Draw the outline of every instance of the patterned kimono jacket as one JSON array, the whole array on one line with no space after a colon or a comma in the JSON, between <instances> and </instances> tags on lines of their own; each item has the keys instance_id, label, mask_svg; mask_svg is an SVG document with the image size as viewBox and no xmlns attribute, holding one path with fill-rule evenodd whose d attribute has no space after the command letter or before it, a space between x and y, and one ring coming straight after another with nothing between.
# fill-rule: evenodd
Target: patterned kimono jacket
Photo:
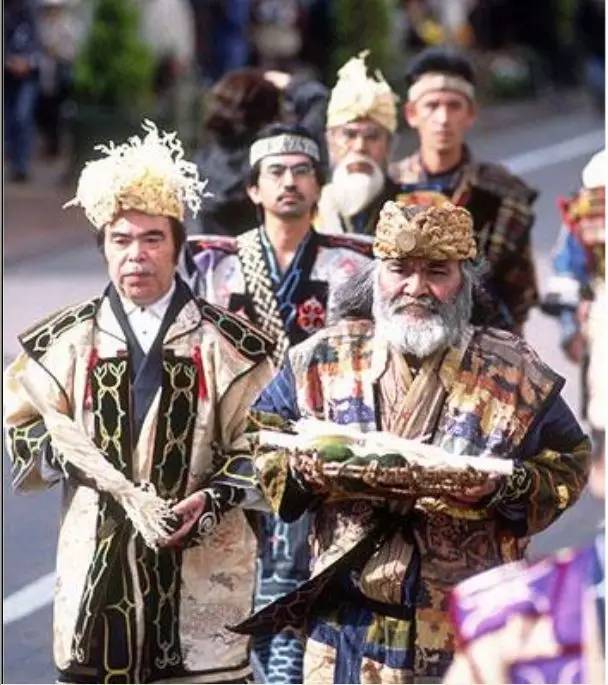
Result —
<instances>
[{"instance_id":1,"label":"patterned kimono jacket","mask_svg":"<svg viewBox=\"0 0 608 685\"><path fill-rule=\"evenodd\" d=\"M57 312L19 337L24 351L7 369L5 393L9 453L13 462L13 487L25 492L43 488L61 479L63 487L63 510L58 544L54 615L54 658L62 680L84 683L141 682L221 682L241 680L250 673L247 640L226 630L225 625L249 614L254 581L255 539L240 507L261 505L244 434L248 407L271 377L270 340L246 321L194 297L180 280L154 344L146 355L140 349L112 285L103 296ZM36 386L49 407L68 415L93 442L108 461L134 483L152 482L161 498L177 500L204 488L208 505L183 546L150 550L128 521L121 506L69 463L70 455L55 451L41 415L32 407L23 389L23 378Z\"/></svg>"},{"instance_id":2,"label":"patterned kimono jacket","mask_svg":"<svg viewBox=\"0 0 608 685\"><path fill-rule=\"evenodd\" d=\"M278 342L274 359L280 365L289 346L301 342L324 326L329 292L370 261L371 255L371 242L357 237L321 235L312 230L300 245L290 265L284 273L280 272L271 246L263 229L257 228L234 239L204 236L192 238L190 245L197 266L200 292L209 301L225 306L258 324ZM294 588L309 577L309 518L305 515L296 523L288 524L275 516L260 514L258 518L260 547L255 605L259 608ZM266 682L301 682L302 641L299 637L290 633L273 636L269 634L255 639L255 653Z\"/></svg>"},{"instance_id":3,"label":"patterned kimono jacket","mask_svg":"<svg viewBox=\"0 0 608 685\"><path fill-rule=\"evenodd\" d=\"M473 215L478 252L489 262L489 272L484 281L484 287L501 310L501 319L489 323L500 327L520 330L526 319L530 308L537 304L539 298L529 232L535 219L530 207L538 194L501 166L476 162L465 147L464 161L455 169L445 174L435 176L427 173L418 153L394 163L389 170L394 180L402 184L396 201L408 204L434 204L447 198L454 204L466 207Z\"/></svg>"},{"instance_id":4,"label":"patterned kimono jacket","mask_svg":"<svg viewBox=\"0 0 608 685\"><path fill-rule=\"evenodd\" d=\"M450 685L465 685L475 683L588 683L595 685L606 683L604 661L605 645L604 530L601 530L594 545L579 550L565 549L532 565L521 562L506 565L472 578L459 585L453 593L451 615L454 620L458 644L458 650L444 682Z\"/></svg>"},{"instance_id":5,"label":"patterned kimono jacket","mask_svg":"<svg viewBox=\"0 0 608 685\"><path fill-rule=\"evenodd\" d=\"M369 321L349 320L324 330L290 351L288 362L253 407L261 422L272 418L271 424L303 417L325 419L366 431L380 428L408 438L423 439L451 453L498 457L514 461L514 474L503 480L495 493L473 507L457 508L442 499L422 497L405 504L385 500L325 499L313 494L290 469L284 452L272 452L255 460L262 486L275 511L287 520L295 520L306 507L315 511L313 575L309 581L235 628L246 633L289 624L304 625L308 636L304 665L306 682L375 683L436 682L452 659L453 636L447 616L449 592L456 583L475 573L521 557L529 535L546 527L579 496L588 474L589 442L559 395L562 382L521 339L500 330L469 327L459 345L425 359L414 377L401 355L394 352Z\"/></svg>"}]
</instances>

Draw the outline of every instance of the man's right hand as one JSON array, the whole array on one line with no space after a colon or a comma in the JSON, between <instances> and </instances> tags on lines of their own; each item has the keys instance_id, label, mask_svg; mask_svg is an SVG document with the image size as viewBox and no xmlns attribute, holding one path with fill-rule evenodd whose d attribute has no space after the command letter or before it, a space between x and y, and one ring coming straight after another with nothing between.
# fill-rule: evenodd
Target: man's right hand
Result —
<instances>
[{"instance_id":1,"label":"man's right hand","mask_svg":"<svg viewBox=\"0 0 608 685\"><path fill-rule=\"evenodd\" d=\"M572 335L569 339L563 346L564 351L569 360L575 363L580 364L582 361L586 352L586 341L584 335L579 331Z\"/></svg>"}]
</instances>

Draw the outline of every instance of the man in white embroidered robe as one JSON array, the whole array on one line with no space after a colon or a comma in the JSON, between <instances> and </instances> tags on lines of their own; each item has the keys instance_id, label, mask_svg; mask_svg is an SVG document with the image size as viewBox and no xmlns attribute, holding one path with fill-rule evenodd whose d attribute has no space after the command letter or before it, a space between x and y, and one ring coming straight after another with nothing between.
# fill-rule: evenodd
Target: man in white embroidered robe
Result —
<instances>
[{"instance_id":1,"label":"man in white embroidered robe","mask_svg":"<svg viewBox=\"0 0 608 685\"><path fill-rule=\"evenodd\" d=\"M65 492L58 546L54 620L54 657L61 682L243 682L250 674L247 640L230 633L225 626L250 610L254 578L255 539L241 508L263 506L254 485L244 433L248 406L271 375L269 339L252 326L220 308L196 298L175 272L177 255L185 236L182 223L185 205L197 211L204 186L193 165L183 160L180 142L146 122L147 135L115 148L104 148L105 157L88 164L82 174L74 204L81 204L96 228L111 280L102 297L60 310L19 337L24 351L6 372L6 419L15 488L21 491L39 490L61 479Z\"/></svg>"}]
</instances>

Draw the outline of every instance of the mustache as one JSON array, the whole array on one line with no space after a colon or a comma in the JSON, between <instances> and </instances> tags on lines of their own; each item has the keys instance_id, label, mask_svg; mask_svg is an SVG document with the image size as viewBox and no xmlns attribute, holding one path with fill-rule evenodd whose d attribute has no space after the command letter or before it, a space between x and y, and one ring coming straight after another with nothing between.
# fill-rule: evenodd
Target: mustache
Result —
<instances>
[{"instance_id":1,"label":"mustache","mask_svg":"<svg viewBox=\"0 0 608 685\"><path fill-rule=\"evenodd\" d=\"M440 313L440 303L434 298L432 296L426 295L416 298L402 295L397 295L388 302L391 312L396 313L403 311L413 306L421 307L432 313Z\"/></svg>"},{"instance_id":2,"label":"mustache","mask_svg":"<svg viewBox=\"0 0 608 685\"><path fill-rule=\"evenodd\" d=\"M304 199L304 197L299 191L295 190L291 191L287 191L279 195L278 198L279 201L286 198L287 197L292 198L296 198L302 200Z\"/></svg>"},{"instance_id":3,"label":"mustache","mask_svg":"<svg viewBox=\"0 0 608 685\"><path fill-rule=\"evenodd\" d=\"M131 265L126 271L121 274L123 277L145 275L153 275L153 270L148 267L144 267L135 265Z\"/></svg>"}]
</instances>

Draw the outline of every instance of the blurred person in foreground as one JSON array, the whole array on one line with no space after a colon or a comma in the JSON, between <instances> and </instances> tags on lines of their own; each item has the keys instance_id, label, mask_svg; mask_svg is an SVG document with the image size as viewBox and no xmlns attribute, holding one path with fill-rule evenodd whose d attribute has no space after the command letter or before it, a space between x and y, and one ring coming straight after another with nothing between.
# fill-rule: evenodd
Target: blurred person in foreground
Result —
<instances>
[{"instance_id":1,"label":"blurred person in foreground","mask_svg":"<svg viewBox=\"0 0 608 685\"><path fill-rule=\"evenodd\" d=\"M534 218L531 207L537 193L500 165L475 160L465 141L465 136L475 122L477 111L474 76L471 64L463 55L449 48L428 48L411 61L407 72L408 90L403 112L407 122L418 134L420 146L417 152L391 165L389 170L394 180L402 185L398 199L402 204L439 204L447 199L455 205L464 206L473 214L475 235L480 254L486 258L489 269L482 284L494 302L497 315L496 325L521 334L530 309L539 300L530 239L530 233Z\"/></svg>"},{"instance_id":2,"label":"blurred person in foreground","mask_svg":"<svg viewBox=\"0 0 608 685\"><path fill-rule=\"evenodd\" d=\"M387 176L387 170L392 138L397 126L397 98L379 71L372 77L368 76L365 62L368 50L350 59L338 72L338 80L331 93L327 111L326 137L330 156L331 180L323 189L319 203L319 211L315 223L317 229L325 233L353 233L373 235L380 211L385 201L397 196L398 186Z\"/></svg>"},{"instance_id":3,"label":"blurred person in foreground","mask_svg":"<svg viewBox=\"0 0 608 685\"><path fill-rule=\"evenodd\" d=\"M35 130L34 123L35 110L39 86L40 44L35 12L33 3L27 0L7 0L4 4L4 81L3 88L5 111L4 141L6 158L9 164L10 180L17 182L28 181Z\"/></svg>"},{"instance_id":4,"label":"blurred person in foreground","mask_svg":"<svg viewBox=\"0 0 608 685\"><path fill-rule=\"evenodd\" d=\"M327 90L318 82L299 79L282 72L266 72L251 67L228 72L210 91L204 123L206 139L195 157L200 172L208 178L208 188L211 194L206 203L206 210L197 228L207 234L236 236L254 227L257 222L255 206L246 194L249 148L260 129L272 123L291 118L307 127L313 135L324 130Z\"/></svg>"},{"instance_id":5,"label":"blurred person in foreground","mask_svg":"<svg viewBox=\"0 0 608 685\"><path fill-rule=\"evenodd\" d=\"M102 156L86 164L80 176L76 197L68 205L81 205L94 228L108 268L109 284L101 296L56 312L19 336L23 351L6 371L4 395L9 454L13 465L13 487L20 492L38 491L60 481L63 487L63 507L57 553L57 579L54 602L54 658L61 682L245 682L250 673L247 641L229 632L224 625L246 615L251 605L254 579L255 539L241 509L264 505L257 490L244 433L249 405L271 376L269 339L245 321L194 296L176 273L176 260L186 235L182 223L186 206L195 213L200 207L204 188L194 164L183 159L183 146L174 133L164 133L146 120L144 137L133 136L123 145L100 146Z\"/></svg>"},{"instance_id":6,"label":"blurred person in foreground","mask_svg":"<svg viewBox=\"0 0 608 685\"><path fill-rule=\"evenodd\" d=\"M548 557L533 564L521 562L506 565L471 578L455 588L451 600L451 617L455 628L458 646L454 660L444 680L447 685L466 685L476 683L582 683L600 685L605 684L605 521L592 543L582 548L565 548ZM594 446L589 485L592 495L603 501L605 497L605 433L608 416L608 406L605 402L601 408L601 424L592 425ZM604 386L604 398L608 383L608 377L604 374L596 381Z\"/></svg>"},{"instance_id":7,"label":"blurred person in foreground","mask_svg":"<svg viewBox=\"0 0 608 685\"><path fill-rule=\"evenodd\" d=\"M250 176L247 190L262 219L259 226L235 238L208 236L192 237L189 241L198 271L201 295L209 302L227 307L249 319L275 340L274 362L280 367L290 346L299 343L326 325L327 304L332 291L358 273L371 259L371 242L355 236L331 236L317 233L312 226L323 178L319 146L302 127L274 124L262 130L250 147ZM258 519L260 540L255 608L260 608L309 578L309 517L303 517L295 524L284 523L276 516L261 514ZM253 645L264 683L301 683L303 644L300 636L292 630L258 637Z\"/></svg>"},{"instance_id":8,"label":"blurred person in foreground","mask_svg":"<svg viewBox=\"0 0 608 685\"><path fill-rule=\"evenodd\" d=\"M283 368L253 406L252 418L275 429L302 418L327 420L365 432L380 430L441 448L445 464L463 454L509 460L512 474L504 477L484 476L478 486L455 486L442 495L393 499L389 493L380 498L367 477L343 488L338 475L331 481L297 469L284 452L270 451L255 458L260 483L273 509L286 521L295 521L307 508L314 512L312 578L235 628L250 633L291 625L302 626L307 636L304 664L304 683L394 683L439 681L450 663L455 640L448 616L448 596L455 584L476 573L522 557L531 536L547 527L577 500L587 479L590 443L559 393L564 381L520 338L506 331L469 325L476 252L472 218L466 209L447 204L441 207L403 207L388 201L380 216L374 241L374 262L333 296L332 325L290 350Z\"/></svg>"},{"instance_id":9,"label":"blurred person in foreground","mask_svg":"<svg viewBox=\"0 0 608 685\"><path fill-rule=\"evenodd\" d=\"M608 335L608 306L605 283L605 191L608 174L608 153L604 150L593 156L584 169L582 175L582 188L567 198L560 198L562 225L553 260L553 274L547 282L547 293L542 304L544 312L559 317L561 332L561 346L570 360L581 365L583 381L582 413L592 426L602 426L602 417L608 402L604 380L608 373L602 350Z\"/></svg>"}]
</instances>

